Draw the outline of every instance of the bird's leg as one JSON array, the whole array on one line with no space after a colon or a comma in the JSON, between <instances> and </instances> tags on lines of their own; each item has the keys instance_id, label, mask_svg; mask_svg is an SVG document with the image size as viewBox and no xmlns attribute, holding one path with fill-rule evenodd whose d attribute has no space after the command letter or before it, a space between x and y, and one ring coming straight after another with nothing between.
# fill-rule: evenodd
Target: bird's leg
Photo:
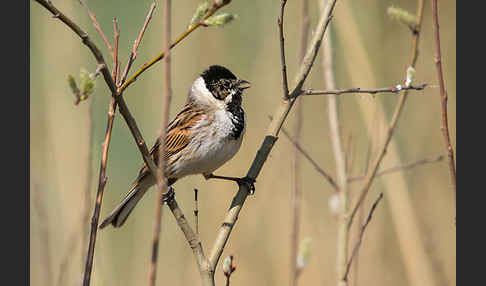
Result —
<instances>
[{"instance_id":1,"label":"bird's leg","mask_svg":"<svg viewBox=\"0 0 486 286\"><path fill-rule=\"evenodd\" d=\"M168 203L174 199L175 197L174 187L170 186L168 188L168 191L162 194L162 204L167 203Z\"/></svg>"},{"instance_id":2,"label":"bird's leg","mask_svg":"<svg viewBox=\"0 0 486 286\"><path fill-rule=\"evenodd\" d=\"M249 191L250 189L250 194L254 194L255 188L254 184L256 181L255 179L248 177L239 178L237 177L233 177L221 176L215 175L211 173L212 174L203 174L206 180L211 179L218 179L234 181L238 183L238 185L245 184L247 184Z\"/></svg>"}]
</instances>

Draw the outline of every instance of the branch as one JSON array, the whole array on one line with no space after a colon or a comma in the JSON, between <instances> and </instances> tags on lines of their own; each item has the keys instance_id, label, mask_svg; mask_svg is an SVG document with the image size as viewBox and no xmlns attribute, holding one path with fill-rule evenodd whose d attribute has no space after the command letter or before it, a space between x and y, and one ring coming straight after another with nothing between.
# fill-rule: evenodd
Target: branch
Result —
<instances>
[{"instance_id":1,"label":"branch","mask_svg":"<svg viewBox=\"0 0 486 286\"><path fill-rule=\"evenodd\" d=\"M162 214L162 202L163 194L167 192L166 163L165 157L166 147L166 126L168 126L171 97L171 90L170 49L171 11L171 0L165 0L164 14L165 22L165 40L167 51L164 64L165 77L164 81L165 85L165 93L162 114L162 126L159 139L160 145L158 152L159 160L158 169L157 184L159 193L158 198L156 201L156 206L154 224L152 248L152 256L149 274L149 286L155 286L158 257L158 251Z\"/></svg>"},{"instance_id":2,"label":"branch","mask_svg":"<svg viewBox=\"0 0 486 286\"><path fill-rule=\"evenodd\" d=\"M249 170L246 176L251 179L257 178L277 139L278 134L288 114L292 107L294 100L289 100L284 98L276 111L263 142L255 157ZM213 272L217 264L231 232L237 219L243 205L249 193L248 184L241 184L236 195L233 199L228 212L224 221L218 232L217 237L209 256L210 268ZM325 32L334 9L335 4L337 0L334 0L329 3L325 10L321 14L320 19L314 34L299 72L296 77L297 86L291 94L298 94L300 89L312 67L323 36Z\"/></svg>"},{"instance_id":3,"label":"branch","mask_svg":"<svg viewBox=\"0 0 486 286\"><path fill-rule=\"evenodd\" d=\"M281 129L282 132L289 140L300 153L313 165L317 172L323 176L329 183L334 189L336 191L340 190L339 189L334 179L327 172L323 170L317 162L311 157L307 151L303 149L298 142L297 143L283 126Z\"/></svg>"},{"instance_id":4,"label":"branch","mask_svg":"<svg viewBox=\"0 0 486 286\"><path fill-rule=\"evenodd\" d=\"M103 31L94 13L92 13L92 12L84 2L83 0L79 0L80 4L85 7L93 23L93 25L95 28L99 33L103 40L105 44L112 56L113 57L115 57L115 53L113 48L107 38L105 33Z\"/></svg>"},{"instance_id":5,"label":"branch","mask_svg":"<svg viewBox=\"0 0 486 286\"><path fill-rule=\"evenodd\" d=\"M302 90L301 95L330 95L353 94L366 94L389 93L398 93L403 90L423 90L427 86L427 82L419 85L413 86L411 85L407 87L407 86L398 85L394 87L388 88L368 89L354 88L339 90L314 90L310 89L306 90Z\"/></svg>"},{"instance_id":6,"label":"branch","mask_svg":"<svg viewBox=\"0 0 486 286\"><path fill-rule=\"evenodd\" d=\"M328 97L328 112L330 135L331 142L335 159L337 182L339 201L339 215L337 240L336 267L338 276L342 276L346 262L348 250L348 233L346 225L348 202L348 192L346 156L340 132L339 119L339 108L338 95ZM322 65L324 72L324 81L327 89L335 89L336 84L335 80L333 62L332 49L331 34L328 34L323 49ZM324 1L320 1L321 10L324 8Z\"/></svg>"},{"instance_id":7,"label":"branch","mask_svg":"<svg viewBox=\"0 0 486 286\"><path fill-rule=\"evenodd\" d=\"M287 2L287 0L281 0L280 15L278 19L279 34L280 42L281 65L282 67L282 76L283 94L283 98L287 99L289 95L288 80L287 75L287 71L285 55L285 43L283 27L284 14L285 6Z\"/></svg>"},{"instance_id":8,"label":"branch","mask_svg":"<svg viewBox=\"0 0 486 286\"><path fill-rule=\"evenodd\" d=\"M381 176L384 175L391 173L413 168L419 166L427 164L432 163L438 162L443 160L443 156L441 154L440 156L433 158L428 158L420 160L410 163L397 166L386 169L382 171L376 173L375 177ZM361 176L353 177L348 178L348 182L353 182L361 180L365 178L365 174Z\"/></svg>"},{"instance_id":9,"label":"branch","mask_svg":"<svg viewBox=\"0 0 486 286\"><path fill-rule=\"evenodd\" d=\"M157 7L155 3L156 2L152 3L151 7L148 13L144 24L139 34L139 36L134 42L134 44L127 63L126 67L125 67L123 75L121 79L121 84L123 84L126 80L128 73L129 69L130 69L132 64L136 58L136 56L139 44L140 44L146 29L152 17L154 9Z\"/></svg>"},{"instance_id":10,"label":"branch","mask_svg":"<svg viewBox=\"0 0 486 286\"><path fill-rule=\"evenodd\" d=\"M301 272L297 266L297 259L299 235L300 223L301 225L300 213L302 198L300 161L298 149L294 146L291 168L293 183L291 194L291 209L292 213L291 220L290 245L290 285L297 286L298 278ZM300 49L298 57L299 63L301 63L305 55L308 39L310 24L308 5L308 0L302 0L302 12L301 35ZM303 119L303 107L302 102L298 102L296 106L296 120L294 128L295 139L297 144L301 138ZM281 50L284 60L285 56L283 49ZM283 17L283 7L280 11ZM282 21L278 22L283 25ZM283 37L281 42L283 45Z\"/></svg>"},{"instance_id":11,"label":"branch","mask_svg":"<svg viewBox=\"0 0 486 286\"><path fill-rule=\"evenodd\" d=\"M383 197L383 193L380 193L378 198L377 199L373 204L371 208L367 218L360 231L358 241L357 241L355 246L353 249L352 254L346 266L346 269L343 277L342 278L343 281L347 281L348 276L350 269L352 263L354 258L358 252L360 245L361 245L365 230L372 218L372 216L378 204L381 200Z\"/></svg>"},{"instance_id":12,"label":"branch","mask_svg":"<svg viewBox=\"0 0 486 286\"><path fill-rule=\"evenodd\" d=\"M202 244L197 234L193 231L181 210L178 205L175 196L167 201L167 205L168 205L176 220L178 225L182 231L196 259L196 261L199 267L203 285L205 286L214 285L214 271L211 272L210 269L209 262L206 257L203 249Z\"/></svg>"},{"instance_id":13,"label":"branch","mask_svg":"<svg viewBox=\"0 0 486 286\"><path fill-rule=\"evenodd\" d=\"M203 21L210 17L217 11L231 2L231 0L216 0L212 3L211 7L199 22L191 26L177 38L175 42L171 44L168 50L174 47L191 33L198 28L203 25ZM122 92L137 79L139 75L140 75L148 69L153 65L165 57L166 51L164 51L156 57L149 62L144 64L143 66L120 87L118 91L121 93Z\"/></svg>"},{"instance_id":14,"label":"branch","mask_svg":"<svg viewBox=\"0 0 486 286\"><path fill-rule=\"evenodd\" d=\"M348 223L348 229L352 224L353 220L359 207L363 202L371 186L381 162L385 155L390 142L407 98L408 90L405 90L403 94L400 96L399 101L396 107L389 128L388 126L387 135L382 146L378 151L378 156L374 160L368 171L364 180L363 186L356 204L352 210ZM418 55L418 50L419 38L421 31L421 27L423 16L423 0L418 0L418 12L417 10L418 24L415 30L412 34L412 43L409 66L415 67Z\"/></svg>"},{"instance_id":15,"label":"branch","mask_svg":"<svg viewBox=\"0 0 486 286\"><path fill-rule=\"evenodd\" d=\"M433 12L433 24L434 28L435 48L435 55L434 60L436 65L439 84L440 86L440 95L442 112L441 121L441 130L443 135L447 153L448 153L448 162L450 173L452 186L454 191L454 195L456 198L456 172L454 158L454 151L450 141L449 129L448 124L448 119L447 106L448 96L447 91L445 87L444 78L442 70L439 29L438 14L437 0L432 0Z\"/></svg>"}]
</instances>

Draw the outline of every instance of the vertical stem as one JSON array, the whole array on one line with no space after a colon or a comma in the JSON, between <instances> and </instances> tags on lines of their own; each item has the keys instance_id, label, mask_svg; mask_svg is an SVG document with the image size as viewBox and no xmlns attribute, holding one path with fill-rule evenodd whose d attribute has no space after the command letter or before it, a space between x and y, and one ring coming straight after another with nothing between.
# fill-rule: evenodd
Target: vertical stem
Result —
<instances>
[{"instance_id":1,"label":"vertical stem","mask_svg":"<svg viewBox=\"0 0 486 286\"><path fill-rule=\"evenodd\" d=\"M349 235L347 226L348 216L348 186L346 160L346 156L344 150L340 132L339 119L339 100L337 95L331 95L328 99L328 114L330 135L335 161L336 167L337 183L339 187L339 197L340 207L338 227L336 268L338 280L338 285L346 285L346 282L341 280L344 276L346 269L348 253L348 237ZM324 72L324 81L327 89L335 89L336 87L333 64L332 51L332 43L331 34L329 33L324 37L322 64ZM324 9L326 0L320 1L321 9Z\"/></svg>"},{"instance_id":2,"label":"vertical stem","mask_svg":"<svg viewBox=\"0 0 486 286\"><path fill-rule=\"evenodd\" d=\"M87 243L88 235L88 229L86 226L89 220L89 212L91 208L91 193L90 195L92 177L93 173L92 166L93 151L92 145L94 129L93 126L93 98L89 99L91 100L87 100L87 128L88 130L86 139L88 148L87 164L84 199L81 222L81 248L83 249Z\"/></svg>"},{"instance_id":3,"label":"vertical stem","mask_svg":"<svg viewBox=\"0 0 486 286\"><path fill-rule=\"evenodd\" d=\"M301 178L299 154L298 148L294 146L292 161L291 165L293 185L291 203L292 214L291 223L291 243L290 248L291 252L290 259L290 272L291 276L290 283L291 286L296 286L300 272L296 264L299 240L300 218L301 201L302 194L300 176ZM308 34L310 23L308 7L308 0L302 0L302 7L301 39L299 55L298 56L299 64L301 64L307 50ZM294 130L294 137L297 143L300 141L303 122L303 107L301 102L296 102L296 120Z\"/></svg>"},{"instance_id":4,"label":"vertical stem","mask_svg":"<svg viewBox=\"0 0 486 286\"><path fill-rule=\"evenodd\" d=\"M446 150L448 154L448 161L451 179L452 186L454 191L454 197L456 200L456 172L454 158L454 151L450 141L448 122L447 104L448 98L447 90L446 89L443 75L442 66L440 46L439 26L438 13L438 9L437 0L432 0L433 14L434 33L435 43L435 54L434 61L436 65L438 77L440 88L440 95L442 112L441 117L441 129L446 147Z\"/></svg>"},{"instance_id":5,"label":"vertical stem","mask_svg":"<svg viewBox=\"0 0 486 286\"><path fill-rule=\"evenodd\" d=\"M166 165L164 157L166 146L165 140L166 136L166 128L168 122L171 98L171 86L170 63L170 40L171 36L170 32L171 28L171 0L165 0L164 19L165 17L165 42L167 50L164 62L164 66L165 78L164 77L165 89L164 103L163 105L161 130L159 140L160 144L158 156L159 155L157 175L157 184L159 191L158 198L156 201L156 208L154 224L151 265L149 275L149 286L155 286L158 257L158 248L160 239L162 212L162 199L163 195L167 190Z\"/></svg>"}]
</instances>

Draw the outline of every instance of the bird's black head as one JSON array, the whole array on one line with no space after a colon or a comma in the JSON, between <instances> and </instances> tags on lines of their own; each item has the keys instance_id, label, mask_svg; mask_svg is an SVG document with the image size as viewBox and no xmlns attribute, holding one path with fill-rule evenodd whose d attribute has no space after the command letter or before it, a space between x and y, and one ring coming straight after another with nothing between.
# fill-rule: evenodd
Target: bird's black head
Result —
<instances>
[{"instance_id":1,"label":"bird's black head","mask_svg":"<svg viewBox=\"0 0 486 286\"><path fill-rule=\"evenodd\" d=\"M207 89L211 92L214 97L219 100L224 100L230 95L232 94L231 101L238 100L241 105L241 95L243 90L249 87L249 82L242 80L238 79L231 71L226 68L222 66L216 65L212 65L201 74Z\"/></svg>"}]
</instances>

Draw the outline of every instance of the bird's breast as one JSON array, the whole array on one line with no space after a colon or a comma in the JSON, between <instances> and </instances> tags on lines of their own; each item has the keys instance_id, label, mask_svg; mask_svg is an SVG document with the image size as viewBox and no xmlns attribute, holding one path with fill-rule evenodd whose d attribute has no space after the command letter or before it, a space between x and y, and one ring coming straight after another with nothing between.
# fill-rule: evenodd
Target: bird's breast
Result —
<instances>
[{"instance_id":1,"label":"bird's breast","mask_svg":"<svg viewBox=\"0 0 486 286\"><path fill-rule=\"evenodd\" d=\"M219 110L213 113L207 113L203 119L195 126L191 129L194 133L191 141L187 147L174 164L171 166L176 177L180 177L192 174L210 173L217 169L232 158L239 150L245 130L245 122L244 113L241 114L242 119L236 117L231 113L225 110Z\"/></svg>"}]
</instances>

